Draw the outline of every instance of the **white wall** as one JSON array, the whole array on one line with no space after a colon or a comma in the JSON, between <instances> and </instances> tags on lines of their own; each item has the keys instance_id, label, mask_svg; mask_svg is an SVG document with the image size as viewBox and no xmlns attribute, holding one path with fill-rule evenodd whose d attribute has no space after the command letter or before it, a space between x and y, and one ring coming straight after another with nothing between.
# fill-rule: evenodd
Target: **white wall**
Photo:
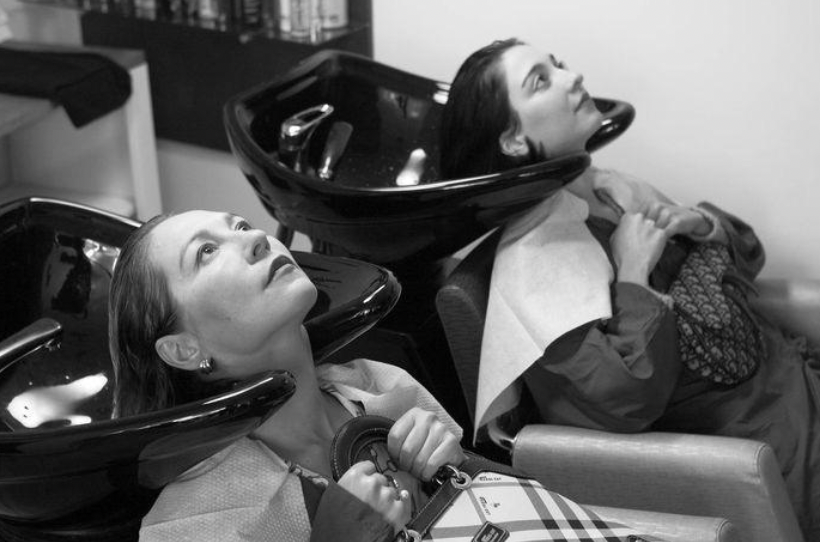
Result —
<instances>
[{"instance_id":1,"label":"white wall","mask_svg":"<svg viewBox=\"0 0 820 542\"><path fill-rule=\"evenodd\" d=\"M255 226L272 233L276 231L277 223L267 212L240 170L231 154L166 140L158 140L158 164L162 181L162 198L164 211L180 211L190 209L202 209L230 211L243 216ZM308 251L312 248L307 237L301 234L296 234L290 249Z\"/></svg>"},{"instance_id":2,"label":"white wall","mask_svg":"<svg viewBox=\"0 0 820 542\"><path fill-rule=\"evenodd\" d=\"M585 75L585 85L593 95L629 100L638 110L634 124L620 139L594 155L597 165L618 168L654 182L673 197L690 204L705 198L750 221L765 244L769 259L764 275L820 278L820 30L820 4L815 0L617 0L374 0L375 56L379 61L433 78L449 81L464 58L475 49L497 38L516 36L555 54Z\"/></svg>"}]
</instances>

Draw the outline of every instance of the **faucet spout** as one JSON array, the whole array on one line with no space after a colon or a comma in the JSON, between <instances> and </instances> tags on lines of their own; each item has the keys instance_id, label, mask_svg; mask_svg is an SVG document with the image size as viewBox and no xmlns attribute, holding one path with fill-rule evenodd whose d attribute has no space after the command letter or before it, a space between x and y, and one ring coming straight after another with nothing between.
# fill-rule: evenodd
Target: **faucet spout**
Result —
<instances>
[{"instance_id":1,"label":"faucet spout","mask_svg":"<svg viewBox=\"0 0 820 542\"><path fill-rule=\"evenodd\" d=\"M301 111L286 119L281 125L278 148L280 161L295 171L301 173L307 172L307 152L311 138L315 130L322 121L334 112L334 107L329 104L321 104Z\"/></svg>"}]
</instances>

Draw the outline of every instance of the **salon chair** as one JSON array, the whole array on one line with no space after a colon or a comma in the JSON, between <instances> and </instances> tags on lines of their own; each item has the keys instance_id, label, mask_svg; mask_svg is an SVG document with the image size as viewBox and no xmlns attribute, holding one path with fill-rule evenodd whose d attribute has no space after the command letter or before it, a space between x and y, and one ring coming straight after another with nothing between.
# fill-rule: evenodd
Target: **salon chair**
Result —
<instances>
[{"instance_id":1,"label":"salon chair","mask_svg":"<svg viewBox=\"0 0 820 542\"><path fill-rule=\"evenodd\" d=\"M489 428L488 437L495 451L502 450L512 464L540 480L550 488L579 502L699 516L727 518L737 530L741 539L748 542L765 541L799 542L803 539L772 449L765 443L744 439L688 434L655 432L623 434L548 424L526 425L515 433L494 422ZM480 242L458 265L437 294L436 303L445 331L461 386L473 416L476 397L481 343L494 255L501 231L497 229ZM783 317L778 322L806 335L813 344L820 344L820 281L804 282L764 279L757 282L761 295L755 303L764 306L767 314Z\"/></svg>"},{"instance_id":2,"label":"salon chair","mask_svg":"<svg viewBox=\"0 0 820 542\"><path fill-rule=\"evenodd\" d=\"M160 488L193 465L251 432L292 395L296 385L289 373L273 372L241 382L230 390L161 411L112 419L113 370L108 352L107 323L108 290L113 267L126 236L140 223L86 206L54 199L28 198L0 205L0 361L0 539L5 542L104 541L135 541L141 518L152 504ZM393 308L401 292L396 279L386 269L356 260L296 252L294 258L316 284L320 294L305 323L318 362L366 331Z\"/></svg>"}]
</instances>

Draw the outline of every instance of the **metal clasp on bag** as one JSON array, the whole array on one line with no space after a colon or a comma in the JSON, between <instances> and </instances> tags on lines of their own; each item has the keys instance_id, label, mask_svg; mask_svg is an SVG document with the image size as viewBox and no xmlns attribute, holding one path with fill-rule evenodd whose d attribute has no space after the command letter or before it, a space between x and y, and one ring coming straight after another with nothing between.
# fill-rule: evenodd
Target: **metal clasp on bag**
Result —
<instances>
[{"instance_id":1,"label":"metal clasp on bag","mask_svg":"<svg viewBox=\"0 0 820 542\"><path fill-rule=\"evenodd\" d=\"M403 528L401 532L397 534L397 540L402 540L406 542L421 542L422 538L421 534L415 530L406 528Z\"/></svg>"},{"instance_id":2,"label":"metal clasp on bag","mask_svg":"<svg viewBox=\"0 0 820 542\"><path fill-rule=\"evenodd\" d=\"M468 489L472 484L472 477L468 474L451 465L444 465L436 473L433 478L439 485L443 484L447 479L457 489Z\"/></svg>"}]
</instances>

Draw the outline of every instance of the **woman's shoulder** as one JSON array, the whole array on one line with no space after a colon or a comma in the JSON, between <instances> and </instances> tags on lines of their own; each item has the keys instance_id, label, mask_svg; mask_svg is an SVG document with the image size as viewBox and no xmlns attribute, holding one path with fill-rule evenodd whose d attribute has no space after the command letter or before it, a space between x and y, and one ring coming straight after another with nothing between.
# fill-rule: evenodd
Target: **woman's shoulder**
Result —
<instances>
[{"instance_id":1,"label":"woman's shoulder","mask_svg":"<svg viewBox=\"0 0 820 542\"><path fill-rule=\"evenodd\" d=\"M296 534L298 539L308 539L309 523L300 482L283 461L271 453L260 443L244 437L211 460L205 468L189 471L186 475L165 487L152 508L143 519L140 532L140 542L147 542L172 540L180 542L235 542L280 539L275 535L285 533Z\"/></svg>"},{"instance_id":2,"label":"woman's shoulder","mask_svg":"<svg viewBox=\"0 0 820 542\"><path fill-rule=\"evenodd\" d=\"M236 509L258 506L260 502L266 502L291 476L288 465L265 446L251 438L243 437L189 469L172 482L163 488L155 504L143 522L143 526L165 523L231 508Z\"/></svg>"},{"instance_id":3,"label":"woman's shoulder","mask_svg":"<svg viewBox=\"0 0 820 542\"><path fill-rule=\"evenodd\" d=\"M183 473L175 479L173 483L178 483L193 480L209 475L215 475L224 470L232 470L244 464L263 465L267 468L275 470L287 470L288 465L268 448L250 437L242 437L206 458Z\"/></svg>"}]
</instances>

